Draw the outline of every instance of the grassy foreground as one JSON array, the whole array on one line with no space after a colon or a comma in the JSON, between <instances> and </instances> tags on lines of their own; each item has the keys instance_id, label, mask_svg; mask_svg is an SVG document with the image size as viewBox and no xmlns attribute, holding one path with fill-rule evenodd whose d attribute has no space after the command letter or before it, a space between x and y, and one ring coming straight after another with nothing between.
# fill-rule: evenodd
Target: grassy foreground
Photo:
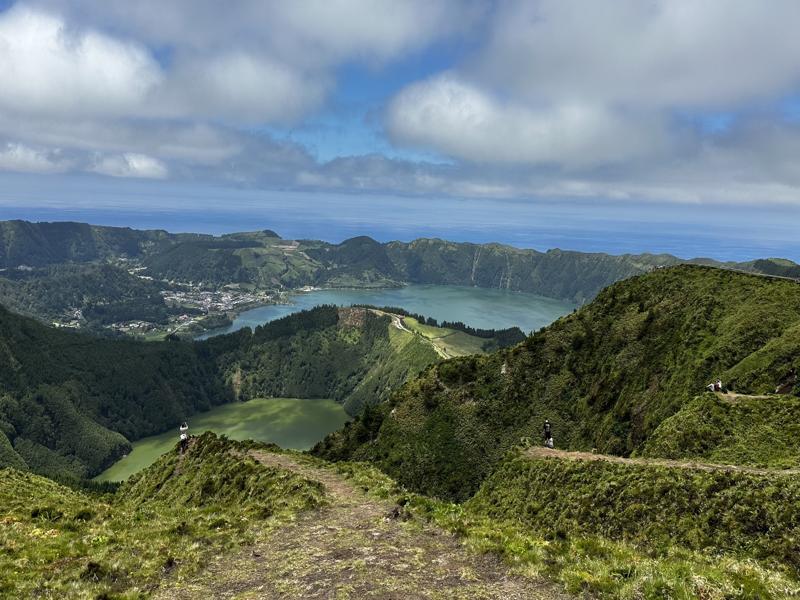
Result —
<instances>
[{"instance_id":1,"label":"grassy foreground","mask_svg":"<svg viewBox=\"0 0 800 600\"><path fill-rule=\"evenodd\" d=\"M254 559L249 547L270 539L283 539L293 526L296 538L316 539L320 520L315 516L298 517L302 511L330 505L325 514L338 514L341 492L328 494L320 478L285 469L284 462L309 465L308 471L326 471L351 481L351 487L383 500L401 522L432 524L454 533L470 552L499 554L514 573L538 581L551 580L574 597L616 600L683 599L687 600L780 599L800 596L798 479L792 476L721 472L553 459L531 459L522 448L511 453L470 502L456 504L412 493L368 463L332 462L295 454L283 458L276 447L226 440L209 433L196 439L185 458L172 451L111 495L71 489L39 476L10 469L0 471L0 597L133 599L171 591L171 586L203 579L196 573L228 556L238 557L240 569ZM275 577L281 564L259 559L250 570L267 569L257 577ZM287 542L294 555L308 550L301 542ZM353 551L369 553L375 542L369 539ZM252 449L275 458L255 460L248 454ZM367 505L351 500L354 516ZM380 523L390 521L379 509Z\"/></svg>"},{"instance_id":2,"label":"grassy foreground","mask_svg":"<svg viewBox=\"0 0 800 600\"><path fill-rule=\"evenodd\" d=\"M532 510L531 488L538 486L545 469L575 468L584 470L585 484L576 493L560 496L557 488L545 485L548 494L560 508L568 511L593 500L591 490L598 480L590 475L598 463L580 465L534 464L519 457L512 457L493 481L488 481L474 500L463 504L455 504L408 492L374 467L365 463L334 463L334 468L354 479L359 486L382 498L394 498L410 515L436 524L458 535L466 546L475 552L499 554L517 573L530 577L555 580L576 597L622 600L714 600L740 599L767 600L800 597L800 583L795 570L779 561L757 561L747 556L748 550L743 547L740 554L707 548L702 550L665 537L657 542L648 538L650 533L646 525L638 528L635 519L629 522L630 527L638 530L639 537L611 539L600 520L589 521L585 527L567 528L553 521L542 506ZM792 528L791 532L774 531L775 536L791 542L796 539L797 516L787 516L798 508L785 507L787 514L780 515L781 504L774 501L770 508ZM656 523L663 506L643 499L643 503L631 505L646 522ZM687 481L656 477L657 489L673 497ZM517 482L509 479L509 471L518 471ZM747 494L749 481L742 483L742 493ZM722 518L736 519L734 510ZM759 542L760 534L754 534L754 541ZM744 510L753 509L750 502Z\"/></svg>"},{"instance_id":3,"label":"grassy foreground","mask_svg":"<svg viewBox=\"0 0 800 600\"><path fill-rule=\"evenodd\" d=\"M242 454L249 445L222 439L207 433L196 440L192 449L182 459L173 451L120 488L116 493L103 495L70 489L40 476L9 469L0 469L0 598L144 598L165 578L193 572L213 555L246 544L260 531L275 526L297 512L325 503L322 487L286 471L266 467Z\"/></svg>"}]
</instances>

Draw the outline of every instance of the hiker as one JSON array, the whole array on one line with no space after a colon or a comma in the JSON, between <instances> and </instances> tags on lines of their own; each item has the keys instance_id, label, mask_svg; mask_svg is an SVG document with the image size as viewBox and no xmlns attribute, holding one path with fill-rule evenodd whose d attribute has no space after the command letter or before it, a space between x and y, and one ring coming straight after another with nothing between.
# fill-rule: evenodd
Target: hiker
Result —
<instances>
[{"instance_id":1,"label":"hiker","mask_svg":"<svg viewBox=\"0 0 800 600\"><path fill-rule=\"evenodd\" d=\"M552 434L552 427L549 420L545 420L543 430L544 445L547 447L552 449L554 446Z\"/></svg>"},{"instance_id":2,"label":"hiker","mask_svg":"<svg viewBox=\"0 0 800 600\"><path fill-rule=\"evenodd\" d=\"M188 424L185 420L179 428L180 434L180 454L184 454L188 446L189 438L188 433Z\"/></svg>"}]
</instances>

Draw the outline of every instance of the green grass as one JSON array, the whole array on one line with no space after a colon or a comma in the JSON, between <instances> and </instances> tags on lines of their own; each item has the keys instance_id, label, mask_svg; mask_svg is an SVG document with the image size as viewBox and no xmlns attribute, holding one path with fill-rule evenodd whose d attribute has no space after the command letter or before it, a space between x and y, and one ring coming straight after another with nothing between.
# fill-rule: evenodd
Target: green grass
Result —
<instances>
[{"instance_id":1,"label":"green grass","mask_svg":"<svg viewBox=\"0 0 800 600\"><path fill-rule=\"evenodd\" d=\"M796 468L800 466L800 398L784 395L764 397L753 397L741 396L729 399L708 393L695 398L677 413L663 422L646 443L639 454L644 457L679 459L687 458L709 462L776 468Z\"/></svg>"},{"instance_id":2,"label":"green grass","mask_svg":"<svg viewBox=\"0 0 800 600\"><path fill-rule=\"evenodd\" d=\"M513 453L472 502L459 505L409 492L371 464L350 462L328 463L316 457L294 453L296 459L346 475L356 487L382 499L394 500L412 527L430 522L455 534L474 552L499 554L515 572L528 577L553 579L574 595L602 600L776 600L800 595L792 562L797 555L797 480L686 474L663 470L545 460L531 461ZM71 489L39 476L8 469L0 471L0 597L145 598L166 580L178 585L192 578L213 557L238 548L303 511L330 502L321 485L287 471L270 468L245 456L249 447L279 452L275 447L230 441L205 433L182 461L174 451L111 494L100 495ZM770 530L749 534L743 529L759 522L759 510L772 518ZM720 519L718 527L704 529L712 512ZM705 536L713 536L713 548L696 543ZM781 554L780 539L789 544Z\"/></svg>"},{"instance_id":3,"label":"green grass","mask_svg":"<svg viewBox=\"0 0 800 600\"><path fill-rule=\"evenodd\" d=\"M774 568L785 568L797 576L800 569L800 477L756 474L732 471L694 469L548 458L532 459L522 454L511 454L485 482L479 492L466 504L471 510L497 520L513 520L549 539L556 540L576 536L597 536L631 543L661 554L674 547L700 552L719 553L743 559L756 559Z\"/></svg>"},{"instance_id":4,"label":"green grass","mask_svg":"<svg viewBox=\"0 0 800 600\"><path fill-rule=\"evenodd\" d=\"M445 351L448 357L464 356L474 354L482 354L485 352L483 347L487 340L473 336L457 330L446 328L435 327L420 323L415 319L411 317L404 317L403 322L409 329L418 333Z\"/></svg>"},{"instance_id":5,"label":"green grass","mask_svg":"<svg viewBox=\"0 0 800 600\"><path fill-rule=\"evenodd\" d=\"M241 455L249 446L204 434L181 462L173 451L113 494L100 495L73 490L39 476L10 469L0 469L0 597L115 598L138 598L147 596L163 579L187 577L214 556L249 542L261 530L275 526L300 511L318 506L326 501L321 485L285 471L269 468Z\"/></svg>"},{"instance_id":6,"label":"green grass","mask_svg":"<svg viewBox=\"0 0 800 600\"><path fill-rule=\"evenodd\" d=\"M575 596L612 600L726 600L730 599L777 600L800 595L800 582L780 565L771 567L747 557L722 554L716 551L698 551L670 541L654 546L631 541L610 539L594 533L561 531L543 514L539 519L509 506L501 499L490 503L497 514L491 517L480 503L455 504L409 492L373 466L366 463L341 462L334 465L337 471L351 478L359 487L380 498L394 498L406 513L424 522L431 522L459 536L467 547L476 552L497 554L503 558L514 571L524 576L554 580ZM524 503L527 491L515 488L515 492Z\"/></svg>"}]
</instances>

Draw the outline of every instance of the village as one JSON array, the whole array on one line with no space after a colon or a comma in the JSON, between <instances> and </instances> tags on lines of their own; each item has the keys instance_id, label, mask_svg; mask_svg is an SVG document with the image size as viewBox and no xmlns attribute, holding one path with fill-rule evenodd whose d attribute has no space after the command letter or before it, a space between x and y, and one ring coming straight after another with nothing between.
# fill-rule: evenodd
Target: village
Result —
<instances>
[{"instance_id":1,"label":"village","mask_svg":"<svg viewBox=\"0 0 800 600\"><path fill-rule=\"evenodd\" d=\"M205 313L238 311L258 305L275 303L279 301L280 292L257 290L249 291L240 289L235 283L216 290L203 289L199 286L175 290L163 290L161 294L166 304L173 307L183 307L200 310Z\"/></svg>"},{"instance_id":2,"label":"village","mask_svg":"<svg viewBox=\"0 0 800 600\"><path fill-rule=\"evenodd\" d=\"M142 320L121 321L105 326L110 330L131 335L138 335L153 339L157 339L166 335L193 336L207 330L225 326L237 314L245 310L261 305L278 303L283 299L280 292L257 290L242 290L235 283L216 290L206 289L199 285L190 285L182 284L183 289L173 289L160 291L165 303L168 307L186 309L186 312L170 316L167 324L160 324Z\"/></svg>"}]
</instances>

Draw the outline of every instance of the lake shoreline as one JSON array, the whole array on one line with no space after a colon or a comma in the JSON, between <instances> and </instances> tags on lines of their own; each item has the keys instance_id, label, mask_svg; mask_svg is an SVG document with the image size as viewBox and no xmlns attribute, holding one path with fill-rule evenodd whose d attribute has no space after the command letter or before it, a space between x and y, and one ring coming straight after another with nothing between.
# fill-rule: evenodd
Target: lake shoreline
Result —
<instances>
[{"instance_id":1,"label":"lake shoreline","mask_svg":"<svg viewBox=\"0 0 800 600\"><path fill-rule=\"evenodd\" d=\"M243 402L234 402L216 406L207 411L195 413L188 421L190 435L198 435L207 430L238 440L252 439L259 442L274 443L286 449L306 450L351 419L341 404L329 399L305 398L256 398ZM116 461L92 480L96 481L122 481L153 463L163 454L172 450L179 440L178 428L174 427L163 432L134 441L132 452Z\"/></svg>"},{"instance_id":2,"label":"lake shoreline","mask_svg":"<svg viewBox=\"0 0 800 600\"><path fill-rule=\"evenodd\" d=\"M231 326L207 331L195 337L194 341L201 341L209 338L234 332L245 327L253 329L257 326L323 304L346 306L362 304L400 307L410 312L434 318L439 321L462 322L472 327L486 329L504 329L517 326L527 333L540 329L577 307L575 303L525 292L482 287L430 284L406 284L400 287L384 288L343 287L324 287L291 291L286 296L292 302L277 304L273 303L243 311L236 316Z\"/></svg>"}]
</instances>

